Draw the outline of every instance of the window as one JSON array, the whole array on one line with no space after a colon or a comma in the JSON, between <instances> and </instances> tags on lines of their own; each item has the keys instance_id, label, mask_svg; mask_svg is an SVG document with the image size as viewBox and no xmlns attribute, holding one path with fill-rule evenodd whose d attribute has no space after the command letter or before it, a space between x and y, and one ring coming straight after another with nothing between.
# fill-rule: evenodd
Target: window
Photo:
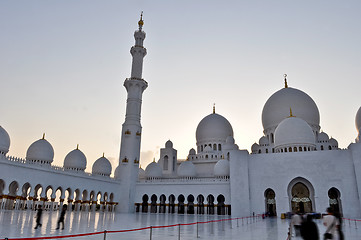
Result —
<instances>
[{"instance_id":1,"label":"window","mask_svg":"<svg viewBox=\"0 0 361 240\"><path fill-rule=\"evenodd\" d=\"M168 156L166 156L168 155L164 156L163 163L163 170L168 170Z\"/></svg>"}]
</instances>

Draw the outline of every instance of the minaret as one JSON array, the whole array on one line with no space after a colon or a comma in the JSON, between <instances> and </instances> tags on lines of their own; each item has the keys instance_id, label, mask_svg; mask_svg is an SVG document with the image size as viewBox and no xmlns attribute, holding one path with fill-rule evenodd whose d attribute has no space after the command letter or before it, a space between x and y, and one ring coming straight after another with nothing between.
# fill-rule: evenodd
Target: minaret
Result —
<instances>
[{"instance_id":1,"label":"minaret","mask_svg":"<svg viewBox=\"0 0 361 240\"><path fill-rule=\"evenodd\" d=\"M122 189L122 196L119 196L119 203L118 210L121 212L134 212L134 199L135 187L138 176L138 169L140 154L140 149L142 129L140 121L141 116L142 92L147 88L148 84L145 80L142 79L142 75L143 59L147 52L143 45L146 34L142 31L143 23L144 25L142 14L138 23L139 29L134 33L135 45L131 48L130 52L133 58L132 63L131 77L126 79L124 82L124 86L127 91L127 100L125 121L122 126L121 142L119 163L119 167L124 168L120 177Z\"/></svg>"}]
</instances>

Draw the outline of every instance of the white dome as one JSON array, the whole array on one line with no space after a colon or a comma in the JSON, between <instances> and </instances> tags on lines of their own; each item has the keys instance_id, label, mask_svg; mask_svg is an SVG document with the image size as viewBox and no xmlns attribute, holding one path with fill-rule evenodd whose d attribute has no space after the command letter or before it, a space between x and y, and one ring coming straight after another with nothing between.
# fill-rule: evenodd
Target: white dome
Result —
<instances>
[{"instance_id":1,"label":"white dome","mask_svg":"<svg viewBox=\"0 0 361 240\"><path fill-rule=\"evenodd\" d=\"M333 147L338 148L338 141L336 139L332 138L329 140L330 145Z\"/></svg>"},{"instance_id":2,"label":"white dome","mask_svg":"<svg viewBox=\"0 0 361 240\"><path fill-rule=\"evenodd\" d=\"M92 174L106 176L110 176L111 172L112 172L112 168L111 164L109 160L103 156L95 161L92 167Z\"/></svg>"},{"instance_id":3,"label":"white dome","mask_svg":"<svg viewBox=\"0 0 361 240\"><path fill-rule=\"evenodd\" d=\"M359 132L361 132L361 107L360 107L356 115L355 121L356 127Z\"/></svg>"},{"instance_id":4,"label":"white dome","mask_svg":"<svg viewBox=\"0 0 361 240\"><path fill-rule=\"evenodd\" d=\"M321 142L328 142L329 140L329 136L324 132L322 132L318 134L318 141Z\"/></svg>"},{"instance_id":5,"label":"white dome","mask_svg":"<svg viewBox=\"0 0 361 240\"><path fill-rule=\"evenodd\" d=\"M0 152L2 152L6 154L9 150L10 144L10 138L7 132L4 128L0 126Z\"/></svg>"},{"instance_id":6,"label":"white dome","mask_svg":"<svg viewBox=\"0 0 361 240\"><path fill-rule=\"evenodd\" d=\"M278 126L275 131L275 147L287 147L291 145L298 145L315 146L315 137L311 128L307 123L307 122L297 117L290 117L283 120Z\"/></svg>"},{"instance_id":7,"label":"white dome","mask_svg":"<svg viewBox=\"0 0 361 240\"><path fill-rule=\"evenodd\" d=\"M195 177L196 175L196 171L195 167L193 163L189 161L183 161L178 168L177 172L178 176L183 177Z\"/></svg>"},{"instance_id":8,"label":"white dome","mask_svg":"<svg viewBox=\"0 0 361 240\"><path fill-rule=\"evenodd\" d=\"M258 152L259 148L259 145L256 143L254 143L251 147L251 151L254 152Z\"/></svg>"},{"instance_id":9,"label":"white dome","mask_svg":"<svg viewBox=\"0 0 361 240\"><path fill-rule=\"evenodd\" d=\"M173 144L169 139L165 144L165 148L173 148Z\"/></svg>"},{"instance_id":10,"label":"white dome","mask_svg":"<svg viewBox=\"0 0 361 240\"><path fill-rule=\"evenodd\" d=\"M231 125L228 121L227 119L220 115L215 113L213 113L203 118L199 124L198 125L196 131L196 136L197 144L200 143L207 143L216 141L220 141L224 142L228 136L232 136L233 138L233 130Z\"/></svg>"},{"instance_id":11,"label":"white dome","mask_svg":"<svg viewBox=\"0 0 361 240\"><path fill-rule=\"evenodd\" d=\"M72 151L67 154L64 160L64 168L68 170L84 171L86 167L87 161L85 156L78 148Z\"/></svg>"},{"instance_id":12,"label":"white dome","mask_svg":"<svg viewBox=\"0 0 361 240\"><path fill-rule=\"evenodd\" d=\"M229 176L230 174L230 165L228 160L222 159L218 161L214 167L214 175L218 177L225 176Z\"/></svg>"},{"instance_id":13,"label":"white dome","mask_svg":"<svg viewBox=\"0 0 361 240\"><path fill-rule=\"evenodd\" d=\"M138 170L138 178L140 179L144 179L146 175L145 176L145 171L140 167Z\"/></svg>"},{"instance_id":14,"label":"white dome","mask_svg":"<svg viewBox=\"0 0 361 240\"><path fill-rule=\"evenodd\" d=\"M30 145L27 151L26 156L26 160L29 162L35 162L43 161L49 164L53 162L54 154L54 150L52 146L47 140L43 138L36 141Z\"/></svg>"},{"instance_id":15,"label":"white dome","mask_svg":"<svg viewBox=\"0 0 361 240\"><path fill-rule=\"evenodd\" d=\"M212 152L213 151L212 147L208 146L207 146L204 148L204 152Z\"/></svg>"},{"instance_id":16,"label":"white dome","mask_svg":"<svg viewBox=\"0 0 361 240\"><path fill-rule=\"evenodd\" d=\"M189 150L189 155L195 155L196 153L195 149L193 148Z\"/></svg>"},{"instance_id":17,"label":"white dome","mask_svg":"<svg viewBox=\"0 0 361 240\"><path fill-rule=\"evenodd\" d=\"M145 174L147 178L161 178L162 176L162 170L159 164L155 162L150 163L148 166L147 166L145 170Z\"/></svg>"},{"instance_id":18,"label":"white dome","mask_svg":"<svg viewBox=\"0 0 361 240\"><path fill-rule=\"evenodd\" d=\"M267 137L266 136L262 136L259 140L259 145L261 146L265 146L269 145L269 141Z\"/></svg>"},{"instance_id":19,"label":"white dome","mask_svg":"<svg viewBox=\"0 0 361 240\"><path fill-rule=\"evenodd\" d=\"M292 109L293 115L304 120L311 126L313 130L319 130L319 126L320 118L318 109L315 103L311 97L302 91L292 88L283 88L272 95L267 101L264 106L262 113L262 123L265 131L273 128L277 126L281 121L290 115L290 108Z\"/></svg>"}]
</instances>

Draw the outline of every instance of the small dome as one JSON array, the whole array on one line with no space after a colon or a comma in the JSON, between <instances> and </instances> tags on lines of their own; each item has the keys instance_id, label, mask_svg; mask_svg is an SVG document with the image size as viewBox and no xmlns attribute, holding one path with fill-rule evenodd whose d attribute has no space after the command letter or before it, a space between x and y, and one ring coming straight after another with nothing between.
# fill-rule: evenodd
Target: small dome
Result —
<instances>
[{"instance_id":1,"label":"small dome","mask_svg":"<svg viewBox=\"0 0 361 240\"><path fill-rule=\"evenodd\" d=\"M64 160L64 167L66 170L70 170L83 171L85 170L87 162L85 155L77 148L78 149L76 149L72 151L67 154Z\"/></svg>"},{"instance_id":2,"label":"small dome","mask_svg":"<svg viewBox=\"0 0 361 240\"><path fill-rule=\"evenodd\" d=\"M356 127L356 129L359 131L357 132L361 132L361 107L360 107L356 115L355 121Z\"/></svg>"},{"instance_id":3,"label":"small dome","mask_svg":"<svg viewBox=\"0 0 361 240\"><path fill-rule=\"evenodd\" d=\"M213 151L212 147L208 146L207 146L204 148L204 152L212 152Z\"/></svg>"},{"instance_id":4,"label":"small dome","mask_svg":"<svg viewBox=\"0 0 361 240\"><path fill-rule=\"evenodd\" d=\"M233 145L234 143L235 145L235 141L233 137L234 136L228 136L226 139L226 143L229 144Z\"/></svg>"},{"instance_id":5,"label":"small dome","mask_svg":"<svg viewBox=\"0 0 361 240\"><path fill-rule=\"evenodd\" d=\"M315 137L311 128L306 121L296 117L290 117L283 120L278 126L275 131L275 147L287 147L291 145L315 146Z\"/></svg>"},{"instance_id":6,"label":"small dome","mask_svg":"<svg viewBox=\"0 0 361 240\"><path fill-rule=\"evenodd\" d=\"M329 140L329 136L324 132L322 132L318 134L318 142L328 142Z\"/></svg>"},{"instance_id":7,"label":"small dome","mask_svg":"<svg viewBox=\"0 0 361 240\"><path fill-rule=\"evenodd\" d=\"M5 154L9 151L10 143L10 138L6 130L0 126L0 152L4 153Z\"/></svg>"},{"instance_id":8,"label":"small dome","mask_svg":"<svg viewBox=\"0 0 361 240\"><path fill-rule=\"evenodd\" d=\"M173 144L172 141L168 140L165 144L165 148L173 148Z\"/></svg>"},{"instance_id":9,"label":"small dome","mask_svg":"<svg viewBox=\"0 0 361 240\"><path fill-rule=\"evenodd\" d=\"M150 163L148 166L147 166L145 170L145 174L147 178L161 178L162 176L162 170L159 164L155 162Z\"/></svg>"},{"instance_id":10,"label":"small dome","mask_svg":"<svg viewBox=\"0 0 361 240\"><path fill-rule=\"evenodd\" d=\"M112 172L112 168L111 164L109 160L103 156L95 161L92 167L92 174L97 175L106 176L110 176L111 172Z\"/></svg>"},{"instance_id":11,"label":"small dome","mask_svg":"<svg viewBox=\"0 0 361 240\"><path fill-rule=\"evenodd\" d=\"M196 152L194 148L193 148L189 150L189 155L196 155Z\"/></svg>"},{"instance_id":12,"label":"small dome","mask_svg":"<svg viewBox=\"0 0 361 240\"><path fill-rule=\"evenodd\" d=\"M214 167L214 175L218 177L227 176L231 175L230 174L230 168L229 161L224 159L222 159L218 161Z\"/></svg>"},{"instance_id":13,"label":"small dome","mask_svg":"<svg viewBox=\"0 0 361 240\"><path fill-rule=\"evenodd\" d=\"M251 147L251 151L254 152L258 152L259 148L259 145L256 143L254 143Z\"/></svg>"},{"instance_id":14,"label":"small dome","mask_svg":"<svg viewBox=\"0 0 361 240\"><path fill-rule=\"evenodd\" d=\"M194 164L190 161L185 161L181 163L177 170L178 176L183 177L195 177L196 175L196 170Z\"/></svg>"},{"instance_id":15,"label":"small dome","mask_svg":"<svg viewBox=\"0 0 361 240\"><path fill-rule=\"evenodd\" d=\"M27 151L26 156L26 160L29 162L35 162L39 163L41 162L45 163L50 164L53 162L54 154L54 150L52 146L47 140L43 138L36 141L30 145Z\"/></svg>"},{"instance_id":16,"label":"small dome","mask_svg":"<svg viewBox=\"0 0 361 240\"><path fill-rule=\"evenodd\" d=\"M338 148L338 141L336 139L332 138L329 140L330 145L334 148Z\"/></svg>"},{"instance_id":17,"label":"small dome","mask_svg":"<svg viewBox=\"0 0 361 240\"><path fill-rule=\"evenodd\" d=\"M224 142L228 136L232 136L233 138L233 130L231 124L229 123L227 119L220 115L219 114L213 113L203 118L198 125L196 131L196 136L197 144L207 143L217 141L222 141Z\"/></svg>"},{"instance_id":18,"label":"small dome","mask_svg":"<svg viewBox=\"0 0 361 240\"><path fill-rule=\"evenodd\" d=\"M121 176L125 174L126 169L126 165L124 164L119 164L116 168L114 172L114 178L119 180Z\"/></svg>"},{"instance_id":19,"label":"small dome","mask_svg":"<svg viewBox=\"0 0 361 240\"><path fill-rule=\"evenodd\" d=\"M259 140L259 145L261 146L265 146L269 145L269 141L267 137L266 136L262 136Z\"/></svg>"},{"instance_id":20,"label":"small dome","mask_svg":"<svg viewBox=\"0 0 361 240\"><path fill-rule=\"evenodd\" d=\"M141 179L145 179L145 175L146 177L145 172L141 167L138 169L138 178Z\"/></svg>"},{"instance_id":21,"label":"small dome","mask_svg":"<svg viewBox=\"0 0 361 240\"><path fill-rule=\"evenodd\" d=\"M279 124L284 119L289 116L290 108L292 109L293 115L304 120L311 126L313 130L318 131L319 127L320 118L319 113L317 106L311 97L302 91L297 89L288 87L289 88L284 88L274 93L267 101L264 106L262 113L262 123L265 130L271 129Z\"/></svg>"}]
</instances>

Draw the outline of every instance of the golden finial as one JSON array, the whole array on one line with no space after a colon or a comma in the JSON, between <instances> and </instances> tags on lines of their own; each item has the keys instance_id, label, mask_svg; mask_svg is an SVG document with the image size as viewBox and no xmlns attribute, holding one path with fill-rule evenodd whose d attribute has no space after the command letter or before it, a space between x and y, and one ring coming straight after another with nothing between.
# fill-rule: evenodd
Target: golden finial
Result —
<instances>
[{"instance_id":1,"label":"golden finial","mask_svg":"<svg viewBox=\"0 0 361 240\"><path fill-rule=\"evenodd\" d=\"M139 166L140 169L142 169L141 164Z\"/></svg>"},{"instance_id":2,"label":"golden finial","mask_svg":"<svg viewBox=\"0 0 361 240\"><path fill-rule=\"evenodd\" d=\"M215 102L213 105L213 114L215 114Z\"/></svg>"},{"instance_id":3,"label":"golden finial","mask_svg":"<svg viewBox=\"0 0 361 240\"><path fill-rule=\"evenodd\" d=\"M153 162L155 162L155 156L153 159Z\"/></svg>"},{"instance_id":4,"label":"golden finial","mask_svg":"<svg viewBox=\"0 0 361 240\"><path fill-rule=\"evenodd\" d=\"M104 157L105 153L103 151L103 156L101 157Z\"/></svg>"},{"instance_id":5,"label":"golden finial","mask_svg":"<svg viewBox=\"0 0 361 240\"><path fill-rule=\"evenodd\" d=\"M142 19L143 15L143 11L142 10L140 20L139 19L138 23L140 30L144 24L143 17Z\"/></svg>"},{"instance_id":6,"label":"golden finial","mask_svg":"<svg viewBox=\"0 0 361 240\"><path fill-rule=\"evenodd\" d=\"M288 117L294 117L292 111L291 107L290 109L290 116Z\"/></svg>"},{"instance_id":7,"label":"golden finial","mask_svg":"<svg viewBox=\"0 0 361 240\"><path fill-rule=\"evenodd\" d=\"M288 88L287 79L287 74L284 74L284 76L285 88Z\"/></svg>"},{"instance_id":8,"label":"golden finial","mask_svg":"<svg viewBox=\"0 0 361 240\"><path fill-rule=\"evenodd\" d=\"M43 135L42 139L45 139L45 133L43 133Z\"/></svg>"},{"instance_id":9,"label":"golden finial","mask_svg":"<svg viewBox=\"0 0 361 240\"><path fill-rule=\"evenodd\" d=\"M77 144L76 150L80 149L79 148L79 144Z\"/></svg>"}]
</instances>

